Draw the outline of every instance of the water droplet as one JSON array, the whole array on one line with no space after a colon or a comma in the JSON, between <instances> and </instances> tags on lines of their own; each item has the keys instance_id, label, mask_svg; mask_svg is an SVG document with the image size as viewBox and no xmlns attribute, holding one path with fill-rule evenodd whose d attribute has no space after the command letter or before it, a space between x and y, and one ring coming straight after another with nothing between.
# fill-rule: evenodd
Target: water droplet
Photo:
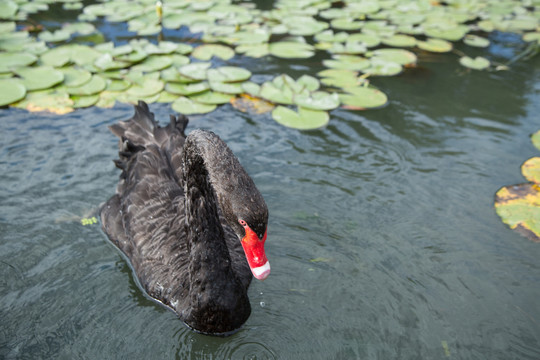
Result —
<instances>
[{"instance_id":1,"label":"water droplet","mask_svg":"<svg viewBox=\"0 0 540 360\"><path fill-rule=\"evenodd\" d=\"M260 306L264 308L265 307L265 303L266 302L262 301L260 302Z\"/></svg>"}]
</instances>

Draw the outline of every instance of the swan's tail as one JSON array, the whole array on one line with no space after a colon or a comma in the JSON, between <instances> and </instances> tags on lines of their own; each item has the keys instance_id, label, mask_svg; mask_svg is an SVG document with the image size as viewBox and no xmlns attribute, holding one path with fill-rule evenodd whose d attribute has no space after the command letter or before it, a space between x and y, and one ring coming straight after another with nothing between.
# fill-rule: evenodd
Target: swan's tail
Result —
<instances>
[{"instance_id":1,"label":"swan's tail","mask_svg":"<svg viewBox=\"0 0 540 360\"><path fill-rule=\"evenodd\" d=\"M170 123L164 127L159 126L148 106L145 102L139 101L135 108L135 114L131 119L109 126L110 130L124 142L127 140L135 146L141 146L146 147L151 144L155 144L161 147L165 145L170 141L171 137L175 137L179 135L185 139L185 129L188 123L188 118L183 115L176 116L170 115Z\"/></svg>"},{"instance_id":2,"label":"swan's tail","mask_svg":"<svg viewBox=\"0 0 540 360\"><path fill-rule=\"evenodd\" d=\"M145 102L139 101L135 108L135 114L131 119L109 126L111 132L120 138L119 151L120 159L114 161L116 166L125 172L129 160L137 153L153 145L166 150L171 156L171 162L175 165L180 160L179 152L172 151L176 148L182 147L186 136L185 129L188 123L188 118L183 115L174 116L170 114L170 121L168 125L164 127L159 126L148 106Z\"/></svg>"}]
</instances>

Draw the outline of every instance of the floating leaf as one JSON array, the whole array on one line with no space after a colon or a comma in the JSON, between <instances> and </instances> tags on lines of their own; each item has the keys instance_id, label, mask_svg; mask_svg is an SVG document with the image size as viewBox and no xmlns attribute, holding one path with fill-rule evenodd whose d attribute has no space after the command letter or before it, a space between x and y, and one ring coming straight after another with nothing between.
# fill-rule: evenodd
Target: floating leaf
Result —
<instances>
[{"instance_id":1,"label":"floating leaf","mask_svg":"<svg viewBox=\"0 0 540 360\"><path fill-rule=\"evenodd\" d=\"M216 109L217 106L212 104L202 104L189 99L185 97L180 97L174 101L171 106L173 110L181 114L189 115L194 114L202 114L210 112Z\"/></svg>"},{"instance_id":2,"label":"floating leaf","mask_svg":"<svg viewBox=\"0 0 540 360\"><path fill-rule=\"evenodd\" d=\"M177 83L167 83L165 86L165 90L173 94L182 95L188 96L204 92L210 89L209 83L205 81L200 82L187 84Z\"/></svg>"},{"instance_id":3,"label":"floating leaf","mask_svg":"<svg viewBox=\"0 0 540 360\"><path fill-rule=\"evenodd\" d=\"M247 80L251 77L251 72L245 69L238 67L229 66L219 67L220 68L209 69L207 72L207 78L212 81L223 82L239 82Z\"/></svg>"},{"instance_id":4,"label":"floating leaf","mask_svg":"<svg viewBox=\"0 0 540 360\"><path fill-rule=\"evenodd\" d=\"M393 76L398 74L402 72L403 68L399 63L381 58L376 57L371 60L370 67L361 71L372 76Z\"/></svg>"},{"instance_id":5,"label":"floating leaf","mask_svg":"<svg viewBox=\"0 0 540 360\"><path fill-rule=\"evenodd\" d=\"M71 37L71 33L69 31L63 30L57 30L53 32L48 31L44 31L39 34L39 39L48 42L58 42L67 40Z\"/></svg>"},{"instance_id":6,"label":"floating leaf","mask_svg":"<svg viewBox=\"0 0 540 360\"><path fill-rule=\"evenodd\" d=\"M244 92L243 88L241 83L228 83L216 81L211 81L209 82L211 90L218 92L230 94L240 94Z\"/></svg>"},{"instance_id":7,"label":"floating leaf","mask_svg":"<svg viewBox=\"0 0 540 360\"><path fill-rule=\"evenodd\" d=\"M132 67L132 70L146 72L150 72L162 70L172 65L172 58L168 56L150 55L152 56L147 57L144 61Z\"/></svg>"},{"instance_id":8,"label":"floating leaf","mask_svg":"<svg viewBox=\"0 0 540 360\"><path fill-rule=\"evenodd\" d=\"M247 44L241 45L236 48L236 52L242 54L252 57L257 58L263 57L270 54L269 48L268 44L264 43L266 44Z\"/></svg>"},{"instance_id":9,"label":"floating leaf","mask_svg":"<svg viewBox=\"0 0 540 360\"><path fill-rule=\"evenodd\" d=\"M314 92L308 95L303 95L295 96L294 99L295 104L302 107L307 109L318 110L332 110L340 106L340 100L337 93L333 93L331 94L326 92L318 91L319 92Z\"/></svg>"},{"instance_id":10,"label":"floating leaf","mask_svg":"<svg viewBox=\"0 0 540 360\"><path fill-rule=\"evenodd\" d=\"M210 62L201 62L189 64L182 66L178 69L179 73L184 76L190 78L197 80L205 80L207 77L207 72L208 68L212 65Z\"/></svg>"},{"instance_id":11,"label":"floating leaf","mask_svg":"<svg viewBox=\"0 0 540 360\"><path fill-rule=\"evenodd\" d=\"M272 116L274 120L284 126L301 130L308 130L320 128L328 124L329 120L329 116L327 112L323 111L311 110L299 107L298 112L283 106L277 106L272 112Z\"/></svg>"},{"instance_id":12,"label":"floating leaf","mask_svg":"<svg viewBox=\"0 0 540 360\"><path fill-rule=\"evenodd\" d=\"M87 82L91 79L92 75L88 70L78 69L69 67L59 69L64 75L64 85L68 87L79 87Z\"/></svg>"},{"instance_id":13,"label":"floating leaf","mask_svg":"<svg viewBox=\"0 0 540 360\"><path fill-rule=\"evenodd\" d=\"M292 90L288 87L283 88L277 87L273 82L267 82L262 85L259 93L261 97L265 99L274 103L284 104L291 105L293 104L293 94Z\"/></svg>"},{"instance_id":14,"label":"floating leaf","mask_svg":"<svg viewBox=\"0 0 540 360\"><path fill-rule=\"evenodd\" d=\"M29 92L23 100L13 105L17 107L26 109L31 112L46 111L58 114L65 114L73 111L73 100L71 100L68 94L64 92L60 92L49 89L39 91Z\"/></svg>"},{"instance_id":15,"label":"floating leaf","mask_svg":"<svg viewBox=\"0 0 540 360\"><path fill-rule=\"evenodd\" d=\"M349 94L340 94L339 97L345 108L354 109L362 109L375 108L380 107L386 104L388 100L387 95L377 89L369 87L362 86L358 87L345 88L345 91Z\"/></svg>"},{"instance_id":16,"label":"floating leaf","mask_svg":"<svg viewBox=\"0 0 540 360\"><path fill-rule=\"evenodd\" d=\"M0 4L0 18L5 19L9 19L13 18L15 14L16 14L18 9L18 5L14 2L10 0L3 0Z\"/></svg>"},{"instance_id":17,"label":"floating leaf","mask_svg":"<svg viewBox=\"0 0 540 360\"><path fill-rule=\"evenodd\" d=\"M0 79L0 106L3 106L11 104L24 98L26 94L26 88L21 83L21 82L14 79Z\"/></svg>"},{"instance_id":18,"label":"floating leaf","mask_svg":"<svg viewBox=\"0 0 540 360\"><path fill-rule=\"evenodd\" d=\"M446 40L440 39L429 38L425 41L417 41L417 46L421 49L427 51L439 53L450 52L453 48L453 47L452 43Z\"/></svg>"},{"instance_id":19,"label":"floating leaf","mask_svg":"<svg viewBox=\"0 0 540 360\"><path fill-rule=\"evenodd\" d=\"M269 50L270 54L277 57L290 59L291 58L311 58L314 54L314 50L313 46L305 43L295 42L291 42L283 41L269 44Z\"/></svg>"},{"instance_id":20,"label":"floating leaf","mask_svg":"<svg viewBox=\"0 0 540 360\"><path fill-rule=\"evenodd\" d=\"M107 81L106 91L116 91L114 92L120 91L124 91L128 89L132 84L132 83L126 80L111 79Z\"/></svg>"},{"instance_id":21,"label":"floating leaf","mask_svg":"<svg viewBox=\"0 0 540 360\"><path fill-rule=\"evenodd\" d=\"M72 107L75 108L83 108L92 106L96 104L100 98L101 97L97 94L94 95L78 96L77 95L71 96L73 103Z\"/></svg>"},{"instance_id":22,"label":"floating leaf","mask_svg":"<svg viewBox=\"0 0 540 360\"><path fill-rule=\"evenodd\" d=\"M304 74L296 81L297 84L302 86L310 91L315 91L319 89L320 85L319 80L316 78L312 76Z\"/></svg>"},{"instance_id":23,"label":"floating leaf","mask_svg":"<svg viewBox=\"0 0 540 360\"><path fill-rule=\"evenodd\" d=\"M463 38L464 43L470 46L476 47L480 47L482 48L487 47L490 45L490 41L488 39L478 36L468 34L470 35L466 35L464 39Z\"/></svg>"},{"instance_id":24,"label":"floating leaf","mask_svg":"<svg viewBox=\"0 0 540 360\"><path fill-rule=\"evenodd\" d=\"M56 70L52 67L48 66L42 66L40 67L29 67L21 68L17 69L16 73L22 78L22 83L28 91L42 90L50 88L60 83L64 80L64 74L60 71Z\"/></svg>"},{"instance_id":25,"label":"floating leaf","mask_svg":"<svg viewBox=\"0 0 540 360\"><path fill-rule=\"evenodd\" d=\"M533 182L537 184L540 184L540 157L534 157L529 159L522 164L521 169L523 175L528 181ZM539 211L540 211L540 206L538 207Z\"/></svg>"},{"instance_id":26,"label":"floating leaf","mask_svg":"<svg viewBox=\"0 0 540 360\"><path fill-rule=\"evenodd\" d=\"M383 44L394 47L414 47L416 44L416 40L417 39L412 36L400 34L396 34L389 37L383 38L382 40Z\"/></svg>"},{"instance_id":27,"label":"floating leaf","mask_svg":"<svg viewBox=\"0 0 540 360\"><path fill-rule=\"evenodd\" d=\"M540 42L540 31L535 31L537 32L533 32L525 33L522 37L523 41L530 42L534 41L539 42Z\"/></svg>"},{"instance_id":28,"label":"floating leaf","mask_svg":"<svg viewBox=\"0 0 540 360\"><path fill-rule=\"evenodd\" d=\"M417 58L415 54L407 50L401 49L378 49L366 55L374 59L383 60L397 63L401 65L407 65L416 64Z\"/></svg>"},{"instance_id":29,"label":"floating leaf","mask_svg":"<svg viewBox=\"0 0 540 360\"><path fill-rule=\"evenodd\" d=\"M87 95L93 95L98 93L102 91L106 88L106 84L105 80L101 77L94 74L89 81L82 85L78 87L67 87L66 90L69 94L74 95L82 96Z\"/></svg>"},{"instance_id":30,"label":"floating leaf","mask_svg":"<svg viewBox=\"0 0 540 360\"><path fill-rule=\"evenodd\" d=\"M531 136L531 140L533 144L536 148L540 150L540 131L538 131Z\"/></svg>"},{"instance_id":31,"label":"floating leaf","mask_svg":"<svg viewBox=\"0 0 540 360\"><path fill-rule=\"evenodd\" d=\"M497 191L495 198L495 210L505 224L530 240L536 242L540 242L540 207L537 205L540 204L540 187L536 184L527 183L518 185L506 186Z\"/></svg>"},{"instance_id":32,"label":"floating leaf","mask_svg":"<svg viewBox=\"0 0 540 360\"><path fill-rule=\"evenodd\" d=\"M98 68L104 71L114 70L126 68L130 66L130 62L120 61L114 60L111 54L107 53L100 55L96 60L95 59L94 65Z\"/></svg>"},{"instance_id":33,"label":"floating leaf","mask_svg":"<svg viewBox=\"0 0 540 360\"><path fill-rule=\"evenodd\" d=\"M191 55L195 58L201 60L208 61L214 56L215 56L224 60L228 60L232 58L235 54L234 50L228 47L223 45L213 44L206 44L198 46L194 49Z\"/></svg>"},{"instance_id":34,"label":"floating leaf","mask_svg":"<svg viewBox=\"0 0 540 360\"><path fill-rule=\"evenodd\" d=\"M140 80L135 83L128 89L126 93L130 96L136 98L143 98L150 97L157 94L162 91L165 85L161 80L152 78L152 77L145 76L142 80Z\"/></svg>"},{"instance_id":35,"label":"floating leaf","mask_svg":"<svg viewBox=\"0 0 540 360\"><path fill-rule=\"evenodd\" d=\"M27 66L32 64L38 59L35 55L29 53L9 52L0 53L0 73L8 72L15 68Z\"/></svg>"},{"instance_id":36,"label":"floating leaf","mask_svg":"<svg viewBox=\"0 0 540 360\"><path fill-rule=\"evenodd\" d=\"M330 68L344 70L360 71L368 68L371 64L369 60L365 58L356 56L349 56L345 57L341 56L336 59L323 60L323 65Z\"/></svg>"},{"instance_id":37,"label":"floating leaf","mask_svg":"<svg viewBox=\"0 0 540 360\"><path fill-rule=\"evenodd\" d=\"M483 57L479 56L473 59L467 56L464 56L459 59L460 64L465 67L477 70L483 70L489 68L490 64L489 60Z\"/></svg>"},{"instance_id":38,"label":"floating leaf","mask_svg":"<svg viewBox=\"0 0 540 360\"><path fill-rule=\"evenodd\" d=\"M262 114L271 111L275 108L275 105L263 99L245 94L243 94L238 97L234 98L233 97L230 101L233 107L243 112L254 114Z\"/></svg>"},{"instance_id":39,"label":"floating leaf","mask_svg":"<svg viewBox=\"0 0 540 360\"><path fill-rule=\"evenodd\" d=\"M190 96L190 99L196 102L204 104L224 104L229 102L232 97L230 94L221 93L213 91L207 91L196 95Z\"/></svg>"}]
</instances>

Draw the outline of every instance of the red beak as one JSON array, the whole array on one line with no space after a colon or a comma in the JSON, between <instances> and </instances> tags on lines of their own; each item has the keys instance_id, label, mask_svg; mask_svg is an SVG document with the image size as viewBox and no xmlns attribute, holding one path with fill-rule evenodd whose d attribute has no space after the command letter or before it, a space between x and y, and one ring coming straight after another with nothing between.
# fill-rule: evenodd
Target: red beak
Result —
<instances>
[{"instance_id":1,"label":"red beak","mask_svg":"<svg viewBox=\"0 0 540 360\"><path fill-rule=\"evenodd\" d=\"M267 235L267 230L261 240L257 235L247 224L244 220L239 220L239 223L245 228L245 235L241 242L249 265L254 277L260 280L266 279L270 273L270 265L265 254L264 245Z\"/></svg>"}]
</instances>

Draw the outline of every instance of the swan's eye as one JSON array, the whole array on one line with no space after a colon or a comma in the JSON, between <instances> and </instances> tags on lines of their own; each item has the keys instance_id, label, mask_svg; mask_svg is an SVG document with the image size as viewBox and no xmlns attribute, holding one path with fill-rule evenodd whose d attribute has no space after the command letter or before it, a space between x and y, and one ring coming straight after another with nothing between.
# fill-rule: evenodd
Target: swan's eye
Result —
<instances>
[{"instance_id":1,"label":"swan's eye","mask_svg":"<svg viewBox=\"0 0 540 360\"><path fill-rule=\"evenodd\" d=\"M245 227L248 226L246 222L247 221L242 220L244 219L239 219L238 223L239 222L241 226Z\"/></svg>"}]
</instances>

